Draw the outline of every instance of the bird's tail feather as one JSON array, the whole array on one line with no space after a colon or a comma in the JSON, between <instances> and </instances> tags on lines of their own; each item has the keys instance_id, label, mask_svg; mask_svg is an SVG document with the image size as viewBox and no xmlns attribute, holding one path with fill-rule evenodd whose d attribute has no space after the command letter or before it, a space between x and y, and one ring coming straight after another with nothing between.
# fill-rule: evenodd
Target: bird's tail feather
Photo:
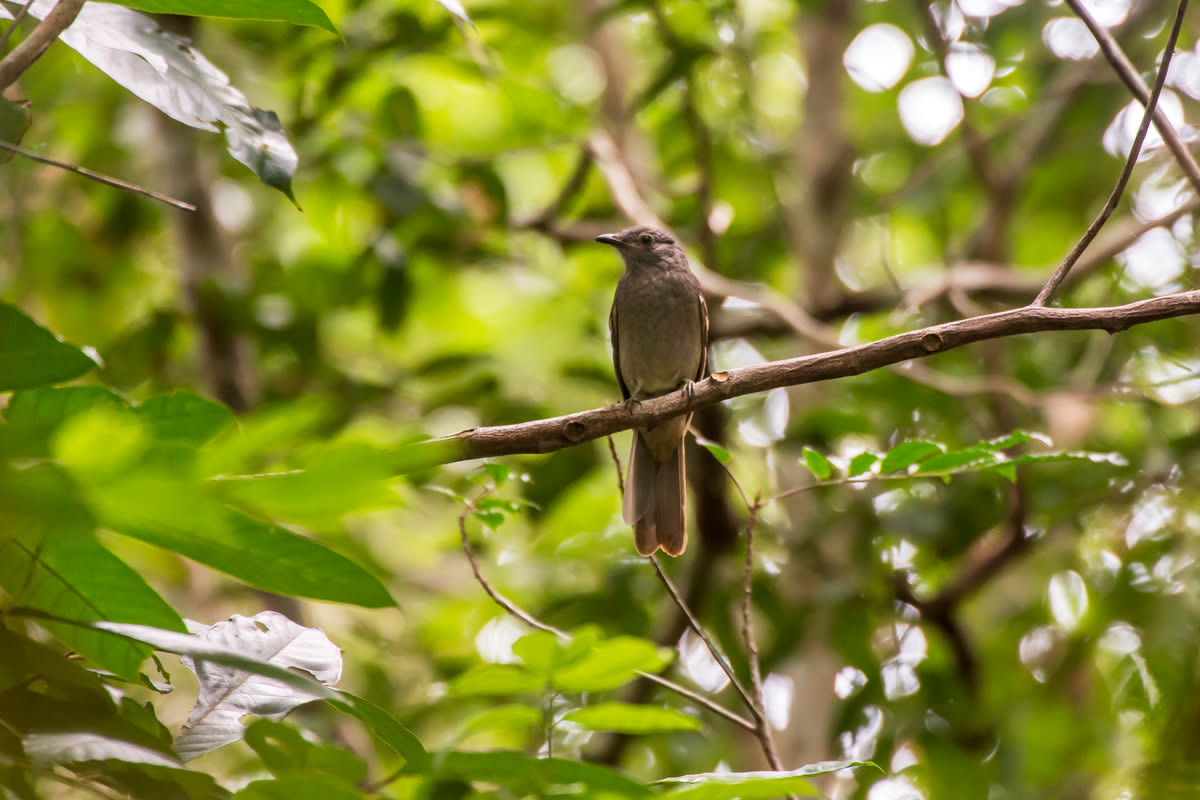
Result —
<instances>
[{"instance_id":1,"label":"bird's tail feather","mask_svg":"<svg viewBox=\"0 0 1200 800\"><path fill-rule=\"evenodd\" d=\"M663 462L657 462L641 432L635 430L629 464L623 509L624 521L634 527L636 549L641 556L650 556L660 547L671 556L681 555L686 546L684 468L682 456L682 440Z\"/></svg>"}]
</instances>

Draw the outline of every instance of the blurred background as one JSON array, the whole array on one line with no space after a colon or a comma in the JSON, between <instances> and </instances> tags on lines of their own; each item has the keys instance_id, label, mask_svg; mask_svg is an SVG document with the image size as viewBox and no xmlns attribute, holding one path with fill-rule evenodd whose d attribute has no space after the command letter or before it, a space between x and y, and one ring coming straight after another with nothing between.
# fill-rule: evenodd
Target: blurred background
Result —
<instances>
[{"instance_id":1,"label":"blurred background","mask_svg":"<svg viewBox=\"0 0 1200 800\"><path fill-rule=\"evenodd\" d=\"M34 100L24 146L200 205L191 215L17 157L0 174L0 297L103 361L89 379L136 401L185 387L222 403L272 442L246 459L244 472L320 467L321 501L292 496L259 507L272 517L345 553L381 578L403 609L375 611L264 595L172 553L109 533L100 537L187 617L207 623L270 606L325 630L346 653L344 684L396 714L431 748L544 748L541 720L513 710L521 701L448 693L448 682L473 666L506 662L524 628L483 594L460 547L458 496L478 496L479 463L447 464L361 489L354 455L477 426L522 422L616 403L606 321L620 259L590 239L652 213L678 233L709 289L715 370L792 357L1029 302L1102 205L1116 180L1142 114L1082 23L1060 2L988 0L858 2L771 0L469 1L470 24L431 0L323 0L340 35L278 23L169 19L258 106L276 111L300 160L293 187L300 211L226 155L220 137L187 129L137 100L65 47L55 46L8 94ZM785 767L844 757L880 765L824 784L830 796L893 800L942 797L1194 797L1200 744L1197 455L1200 356L1194 322L1184 317L1121 332L1048 333L993 341L866 375L738 399L697 413L694 426L717 447L689 446L691 547L666 568L740 670L746 666L739 619L747 503L814 483L801 455L811 447L844 475L853 456L921 438L953 450L1022 430L1039 434L1027 447L1120 455L1022 466L1015 482L993 472L816 487L763 505L756 530L753 591L769 715ZM524 609L557 627L645 637L676 651L671 677L734 707L737 699L631 542L608 444L603 440L547 455L503 458L513 477L493 492L519 510L465 521L485 576ZM1152 127L1125 199L1057 297L1064 306L1114 305L1196 286L1194 220L1200 201ZM754 737L704 714L701 731L632 737L595 734L563 721L551 731L553 755L611 763L641 780L705 770L766 768ZM1149 0L1093 0L1085 4L1151 83L1175 5ZM1195 15L1187 19L1159 107L1190 143L1200 95ZM236 776L249 752L231 747L199 762ZM369 751L352 725L316 719L338 743ZM621 696L680 705L679 699L636 684ZM168 697L159 716L182 723L191 699ZM401 780L384 791L422 797Z\"/></svg>"}]
</instances>

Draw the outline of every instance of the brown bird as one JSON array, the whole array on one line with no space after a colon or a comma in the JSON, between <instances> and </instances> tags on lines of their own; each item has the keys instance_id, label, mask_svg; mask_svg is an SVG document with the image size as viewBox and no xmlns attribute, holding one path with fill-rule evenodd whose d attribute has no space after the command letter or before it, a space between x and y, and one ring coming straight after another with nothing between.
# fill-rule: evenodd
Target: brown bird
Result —
<instances>
[{"instance_id":1,"label":"brown bird","mask_svg":"<svg viewBox=\"0 0 1200 800\"><path fill-rule=\"evenodd\" d=\"M689 268L686 254L670 233L657 228L637 225L615 234L596 236L596 241L614 246L624 259L625 271L617 285L609 321L616 378L625 401L632 403L674 392L702 378L706 372L709 319L706 304L698 280ZM683 440L691 419L690 414L647 428L635 428L624 497L623 518L634 527L636 550L645 557L653 554L660 546L668 555L679 556L687 545L683 448Z\"/></svg>"}]
</instances>

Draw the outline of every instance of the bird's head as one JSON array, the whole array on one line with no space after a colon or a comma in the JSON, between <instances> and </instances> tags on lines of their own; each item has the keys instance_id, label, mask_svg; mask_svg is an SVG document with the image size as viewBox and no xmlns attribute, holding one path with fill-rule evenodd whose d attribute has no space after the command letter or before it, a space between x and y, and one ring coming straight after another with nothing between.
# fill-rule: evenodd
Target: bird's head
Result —
<instances>
[{"instance_id":1,"label":"bird's head","mask_svg":"<svg viewBox=\"0 0 1200 800\"><path fill-rule=\"evenodd\" d=\"M613 246L621 255L628 269L647 268L669 269L674 268L687 268L687 257L682 248L671 234L662 229L650 226L633 226L616 233L597 236L595 241Z\"/></svg>"}]
</instances>

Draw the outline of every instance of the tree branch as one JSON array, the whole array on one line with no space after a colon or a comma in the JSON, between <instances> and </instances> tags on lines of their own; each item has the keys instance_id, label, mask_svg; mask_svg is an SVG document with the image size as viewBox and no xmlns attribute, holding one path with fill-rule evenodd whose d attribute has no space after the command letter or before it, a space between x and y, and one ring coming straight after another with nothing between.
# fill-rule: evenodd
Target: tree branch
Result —
<instances>
[{"instance_id":1,"label":"tree branch","mask_svg":"<svg viewBox=\"0 0 1200 800\"><path fill-rule=\"evenodd\" d=\"M28 37L4 57L0 62L0 93L2 93L42 55L66 28L70 26L84 5L85 0L60 0Z\"/></svg>"},{"instance_id":2,"label":"tree branch","mask_svg":"<svg viewBox=\"0 0 1200 800\"><path fill-rule=\"evenodd\" d=\"M1084 251L1096 237L1115 209L1125 189L1140 155L1141 149L1168 73L1171 60L1178 39L1188 0L1180 0L1172 28L1169 35L1153 90L1150 95L1132 146L1118 180L1105 205L1032 302L1036 306L1044 305L1061 284Z\"/></svg>"},{"instance_id":3,"label":"tree branch","mask_svg":"<svg viewBox=\"0 0 1200 800\"><path fill-rule=\"evenodd\" d=\"M629 408L622 404L551 418L509 425L473 428L445 438L429 440L406 447L397 454L398 468L409 470L452 461L526 453L549 453L634 427L647 427L692 410L737 397L773 389L847 377L986 340L1047 331L1074 330L1103 330L1114 334L1135 325L1172 318L1200 314L1200 289L1143 300L1119 306L1073 309L1030 306L921 328L861 345L717 373L693 385L690 392L681 391L648 400Z\"/></svg>"}]
</instances>

